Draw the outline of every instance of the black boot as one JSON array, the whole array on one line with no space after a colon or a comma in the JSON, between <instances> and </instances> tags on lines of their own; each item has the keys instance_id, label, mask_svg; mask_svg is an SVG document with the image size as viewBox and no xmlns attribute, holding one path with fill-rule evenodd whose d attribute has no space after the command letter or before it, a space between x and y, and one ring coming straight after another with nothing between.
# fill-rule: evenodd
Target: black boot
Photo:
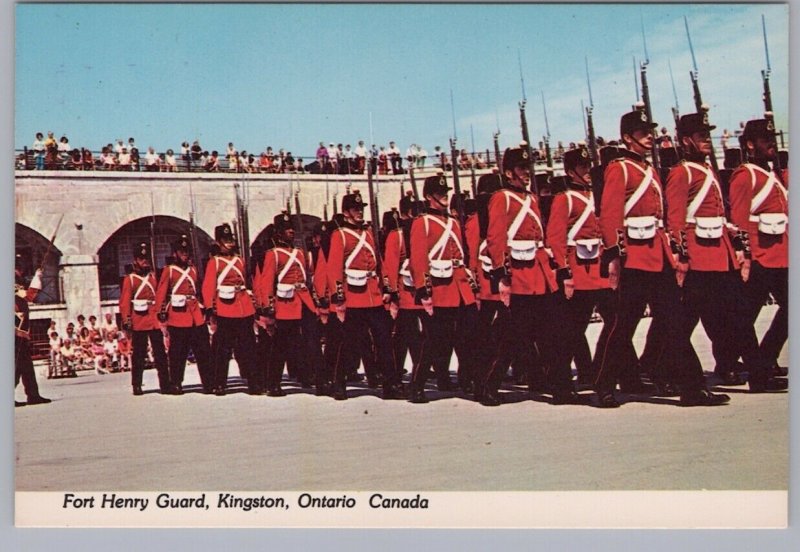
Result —
<instances>
[{"instance_id":1,"label":"black boot","mask_svg":"<svg viewBox=\"0 0 800 552\"><path fill-rule=\"evenodd\" d=\"M335 400L347 400L347 396L345 384L343 382L339 382L334 384L333 389L333 395L332 395Z\"/></svg>"},{"instance_id":2,"label":"black boot","mask_svg":"<svg viewBox=\"0 0 800 552\"><path fill-rule=\"evenodd\" d=\"M425 394L423 389L418 387L412 387L409 398L409 402L415 404L424 404L429 402Z\"/></svg>"},{"instance_id":3,"label":"black boot","mask_svg":"<svg viewBox=\"0 0 800 552\"><path fill-rule=\"evenodd\" d=\"M715 394L705 389L695 389L680 393L680 406L716 406L726 404L730 401L730 397L725 394Z\"/></svg>"},{"instance_id":4,"label":"black boot","mask_svg":"<svg viewBox=\"0 0 800 552\"><path fill-rule=\"evenodd\" d=\"M498 406L503 403L500 398L499 393L495 389L487 387L483 390L482 396L480 400L480 404L489 407Z\"/></svg>"}]
</instances>

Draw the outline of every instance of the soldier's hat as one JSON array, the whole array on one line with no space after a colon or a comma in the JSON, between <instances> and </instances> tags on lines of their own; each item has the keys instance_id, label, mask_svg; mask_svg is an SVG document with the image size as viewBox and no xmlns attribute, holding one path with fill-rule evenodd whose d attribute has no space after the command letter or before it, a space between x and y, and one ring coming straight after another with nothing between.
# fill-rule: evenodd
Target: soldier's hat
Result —
<instances>
[{"instance_id":1,"label":"soldier's hat","mask_svg":"<svg viewBox=\"0 0 800 552\"><path fill-rule=\"evenodd\" d=\"M465 216L469 216L477 212L478 207L477 200L469 197L465 197L464 202L464 206Z\"/></svg>"},{"instance_id":2,"label":"soldier's hat","mask_svg":"<svg viewBox=\"0 0 800 552\"><path fill-rule=\"evenodd\" d=\"M224 223L220 225L215 227L215 241L219 241L224 240L236 242L236 237L229 223Z\"/></svg>"},{"instance_id":3,"label":"soldier's hat","mask_svg":"<svg viewBox=\"0 0 800 552\"><path fill-rule=\"evenodd\" d=\"M293 228L292 223L292 217L286 212L284 211L274 217L273 222L274 227L276 233L282 233L287 230Z\"/></svg>"},{"instance_id":4,"label":"soldier's hat","mask_svg":"<svg viewBox=\"0 0 800 552\"><path fill-rule=\"evenodd\" d=\"M584 147L578 147L578 148L566 151L563 157L563 162L564 170L567 171L574 170L579 165L587 166L591 164L591 159L588 150Z\"/></svg>"},{"instance_id":5,"label":"soldier's hat","mask_svg":"<svg viewBox=\"0 0 800 552\"><path fill-rule=\"evenodd\" d=\"M330 226L330 222L326 221L318 221L314 226L312 230L312 236L321 236L327 234Z\"/></svg>"},{"instance_id":6,"label":"soldier's hat","mask_svg":"<svg viewBox=\"0 0 800 552\"><path fill-rule=\"evenodd\" d=\"M150 245L146 242L140 242L134 247L133 254L134 259L149 259L151 255L151 250Z\"/></svg>"},{"instance_id":7,"label":"soldier's hat","mask_svg":"<svg viewBox=\"0 0 800 552\"><path fill-rule=\"evenodd\" d=\"M742 141L753 140L757 138L770 138L776 135L774 123L771 118L749 120L746 123L741 137Z\"/></svg>"},{"instance_id":8,"label":"soldier's hat","mask_svg":"<svg viewBox=\"0 0 800 552\"><path fill-rule=\"evenodd\" d=\"M637 130L651 130L657 127L657 124L649 119L645 110L643 109L636 109L623 115L620 120L620 136L630 135Z\"/></svg>"},{"instance_id":9,"label":"soldier's hat","mask_svg":"<svg viewBox=\"0 0 800 552\"><path fill-rule=\"evenodd\" d=\"M430 176L425 179L423 189L423 196L427 197L434 194L441 194L445 195L452 189L447 185L447 181L444 174Z\"/></svg>"},{"instance_id":10,"label":"soldier's hat","mask_svg":"<svg viewBox=\"0 0 800 552\"><path fill-rule=\"evenodd\" d=\"M457 210L458 204L457 194L453 194L451 198L450 197L449 208L451 210ZM462 190L461 194L461 198L462 204L465 204L466 200L468 197L468 193Z\"/></svg>"},{"instance_id":11,"label":"soldier's hat","mask_svg":"<svg viewBox=\"0 0 800 552\"><path fill-rule=\"evenodd\" d=\"M704 111L700 113L687 114L680 117L677 126L677 133L679 138L690 135L696 132L710 131L716 128L716 126L709 124L708 111Z\"/></svg>"},{"instance_id":12,"label":"soldier's hat","mask_svg":"<svg viewBox=\"0 0 800 552\"><path fill-rule=\"evenodd\" d=\"M343 196L342 201L342 211L349 210L355 208L365 208L368 204L364 202L361 195L359 191L354 191L350 193Z\"/></svg>"},{"instance_id":13,"label":"soldier's hat","mask_svg":"<svg viewBox=\"0 0 800 552\"><path fill-rule=\"evenodd\" d=\"M395 207L390 210L383 213L382 222L382 228L389 230L396 229L399 225L399 212Z\"/></svg>"},{"instance_id":14,"label":"soldier's hat","mask_svg":"<svg viewBox=\"0 0 800 552\"><path fill-rule=\"evenodd\" d=\"M401 199L399 203L399 212L407 212L414 209L414 202L413 191L407 191L405 195Z\"/></svg>"},{"instance_id":15,"label":"soldier's hat","mask_svg":"<svg viewBox=\"0 0 800 552\"><path fill-rule=\"evenodd\" d=\"M483 174L478 180L476 190L478 195L485 194L490 194L498 190L502 187L502 182L499 174L491 173L493 174Z\"/></svg>"},{"instance_id":16,"label":"soldier's hat","mask_svg":"<svg viewBox=\"0 0 800 552\"><path fill-rule=\"evenodd\" d=\"M520 147L514 148L507 148L504 153L502 159L503 171L511 170L518 166L530 166L530 155L526 142L521 142Z\"/></svg>"},{"instance_id":17,"label":"soldier's hat","mask_svg":"<svg viewBox=\"0 0 800 552\"><path fill-rule=\"evenodd\" d=\"M191 252L192 250L191 241L187 235L181 235L172 245L173 251L180 251Z\"/></svg>"}]
</instances>

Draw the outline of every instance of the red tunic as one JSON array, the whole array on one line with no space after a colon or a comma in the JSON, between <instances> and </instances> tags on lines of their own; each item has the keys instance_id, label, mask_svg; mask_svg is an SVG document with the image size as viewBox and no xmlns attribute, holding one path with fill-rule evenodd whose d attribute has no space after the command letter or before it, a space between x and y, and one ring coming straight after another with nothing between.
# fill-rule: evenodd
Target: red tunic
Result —
<instances>
[{"instance_id":1,"label":"red tunic","mask_svg":"<svg viewBox=\"0 0 800 552\"><path fill-rule=\"evenodd\" d=\"M156 305L156 312L161 312L166 302L168 319L166 325L176 327L189 327L202 325L204 321L202 310L203 306L198 295L197 283L198 277L196 268L192 265L184 269L176 265L169 265L163 269L157 290ZM174 307L171 300L171 295L187 295L184 307Z\"/></svg>"},{"instance_id":2,"label":"red tunic","mask_svg":"<svg viewBox=\"0 0 800 552\"><path fill-rule=\"evenodd\" d=\"M479 220L477 214L472 214L467 220L465 224L466 230L466 236L468 247L468 264L471 271L475 274L480 287L479 296L480 300L489 300L500 301L500 295L491 293L491 288L490 281L479 257L487 255L486 249L487 245L485 240L481 240Z\"/></svg>"},{"instance_id":3,"label":"red tunic","mask_svg":"<svg viewBox=\"0 0 800 552\"><path fill-rule=\"evenodd\" d=\"M777 181L773 178L773 183L768 191L764 191L774 173L766 171L757 165L748 163L740 166L731 175L729 196L732 222L741 229L749 233L752 258L766 268L788 268L788 225L785 233L778 235L765 234L758 231L758 215L765 213L782 213L788 215L788 192L783 183L789 180Z\"/></svg>"},{"instance_id":4,"label":"red tunic","mask_svg":"<svg viewBox=\"0 0 800 552\"><path fill-rule=\"evenodd\" d=\"M160 328L157 318L156 299L156 279L151 271L145 276L141 276L135 273L128 274L123 278L119 304L120 315L123 321L131 320L133 331L146 331ZM142 311L135 310L133 301L146 301L146 310Z\"/></svg>"},{"instance_id":5,"label":"red tunic","mask_svg":"<svg viewBox=\"0 0 800 552\"><path fill-rule=\"evenodd\" d=\"M210 306L214 308L218 316L229 318L244 318L255 315L255 308L249 292L246 288L244 279L245 269L243 261L239 256L233 255L229 257L215 256L210 258L207 265L202 288L202 295ZM223 299L219 297L220 286L233 286L235 296L231 299ZM230 269L226 268L230 265Z\"/></svg>"},{"instance_id":6,"label":"red tunic","mask_svg":"<svg viewBox=\"0 0 800 552\"><path fill-rule=\"evenodd\" d=\"M333 232L329 251L326 263L328 271L328 288L332 297L335 296L337 282L341 283L345 298L345 304L347 308L367 308L383 306L381 287L375 272L377 267L375 242L371 230L367 228L357 228L352 225L346 225ZM366 285L355 287L348 284L345 274L345 269L349 259L348 269L367 272Z\"/></svg>"},{"instance_id":7,"label":"red tunic","mask_svg":"<svg viewBox=\"0 0 800 552\"><path fill-rule=\"evenodd\" d=\"M399 274L400 270L404 263L408 258L405 245L404 235L401 229L394 229L389 232L386 239L386 248L383 269L388 279L390 287L394 290L398 290L399 298L399 308L404 309L422 309L421 305L415 304L414 294L415 290L413 284L409 286L405 284L403 276ZM408 264L410 263L406 263L406 269L410 270Z\"/></svg>"},{"instance_id":8,"label":"red tunic","mask_svg":"<svg viewBox=\"0 0 800 552\"><path fill-rule=\"evenodd\" d=\"M556 195L553 200L547 228L547 244L551 249L558 269L569 267L573 273L574 289L579 290L588 290L605 289L610 287L608 279L600 277L600 255L602 255L602 244L600 244L597 257L593 259L578 259L576 240L596 240L602 237L598 218L595 213L595 202L591 190L568 189L566 192Z\"/></svg>"},{"instance_id":9,"label":"red tunic","mask_svg":"<svg viewBox=\"0 0 800 552\"><path fill-rule=\"evenodd\" d=\"M255 286L255 291L258 302L263 305L269 305L271 298L274 298L275 318L279 320L298 320L302 318L302 305L305 304L312 312L316 313L316 309L310 292L307 286L307 279L305 266L305 256L302 250L296 248L274 247L265 253L263 267ZM295 289L291 298L282 298L277 296L276 289L278 283L293 285ZM294 258L289 265L289 261Z\"/></svg>"},{"instance_id":10,"label":"red tunic","mask_svg":"<svg viewBox=\"0 0 800 552\"><path fill-rule=\"evenodd\" d=\"M663 227L664 220L663 191L657 172L646 161L625 158L612 161L607 167L604 174L604 187L601 205L600 224L605 248L617 245L618 231L626 231L626 220L630 217L654 216L658 224L655 237L649 240L632 240L624 233L626 252L624 263L625 268L637 269L650 272L660 272L664 267L664 259L674 268L675 264L672 255L667 235ZM651 175L650 184L642 192L638 199L634 196L646 178L645 174Z\"/></svg>"},{"instance_id":11,"label":"red tunic","mask_svg":"<svg viewBox=\"0 0 800 552\"><path fill-rule=\"evenodd\" d=\"M470 305L475 303L475 297L470 286L466 270L460 226L457 220L444 214L429 212L416 218L412 223L410 240L413 244L409 266L414 284L417 289L425 287L425 274L431 273L431 263L438 261L455 261L451 278L431 278L433 306L438 307L457 307L463 304Z\"/></svg>"},{"instance_id":12,"label":"red tunic","mask_svg":"<svg viewBox=\"0 0 800 552\"><path fill-rule=\"evenodd\" d=\"M554 272L549 263L549 256L544 247L544 233L537 197L526 190L514 189L503 189L494 193L489 202L489 222L487 232L487 251L494 270L504 265L505 260L511 253L510 240L537 242L538 249L535 254L535 261L521 262L512 260L511 293L522 295L540 295L555 290L557 286ZM527 198L531 200L524 216L520 215L521 221L513 236L509 234Z\"/></svg>"},{"instance_id":13,"label":"red tunic","mask_svg":"<svg viewBox=\"0 0 800 552\"><path fill-rule=\"evenodd\" d=\"M731 243L728 229L723 225L722 236L717 239L698 239L696 235L696 217L725 217L725 209L717 176L709 164L699 164L694 162L684 161L671 169L667 178L668 229L673 241L681 242L681 232L685 230L690 270L703 271L728 271L731 266L737 266L733 247Z\"/></svg>"}]
</instances>

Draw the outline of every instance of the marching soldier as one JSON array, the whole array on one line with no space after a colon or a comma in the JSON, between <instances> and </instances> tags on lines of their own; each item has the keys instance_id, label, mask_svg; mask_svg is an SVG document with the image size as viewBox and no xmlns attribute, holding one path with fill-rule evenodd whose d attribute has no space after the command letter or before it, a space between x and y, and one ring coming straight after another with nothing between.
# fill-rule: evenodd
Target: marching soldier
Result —
<instances>
[{"instance_id":1,"label":"marching soldier","mask_svg":"<svg viewBox=\"0 0 800 552\"><path fill-rule=\"evenodd\" d=\"M702 366L691 344L691 334L700 319L712 343L718 370L723 377L723 383L735 383L728 378L734 377L737 358L735 343L736 329L735 303L731 299L734 295L739 263L731 241L726 223L723 197L717 174L706 160L712 151L710 131L717 127L709 124L707 111L681 116L677 126L678 139L684 159L670 170L667 179L668 228L673 242L680 244L676 276L678 285L683 288L682 316L678 325L678 345L686 352L679 368L684 371L681 401L682 405L713 405L728 402L728 395L713 395L707 391Z\"/></svg>"},{"instance_id":2,"label":"marching soldier","mask_svg":"<svg viewBox=\"0 0 800 552\"><path fill-rule=\"evenodd\" d=\"M502 303L499 293L492 291L489 276L492 266L487 251L488 205L493 193L502 188L502 179L498 172L481 176L477 182L476 195L477 212L469 216L465 222L466 236L470 270L476 275L479 290L476 298L478 307L478 329L475 348L479 366L488 366L494 360L500 338L505 333L508 316L508 308ZM507 367L498 369L500 379L507 371Z\"/></svg>"},{"instance_id":3,"label":"marching soldier","mask_svg":"<svg viewBox=\"0 0 800 552\"><path fill-rule=\"evenodd\" d=\"M185 234L173 243L174 262L163 269L156 294L156 308L159 320L167 325L170 342L168 355L170 376L173 394L179 395L183 394L182 384L189 350L193 350L204 394L211 394L214 386L209 333L203 314L204 307L199 296L199 282L197 269L191 259L192 249L190 240Z\"/></svg>"},{"instance_id":4,"label":"marching soldier","mask_svg":"<svg viewBox=\"0 0 800 552\"><path fill-rule=\"evenodd\" d=\"M403 395L399 375L394 368L391 349L391 318L383 304L389 300L389 294L382 290L379 276L376 272L378 251L372 231L365 226L363 217L365 205L358 191L344 195L342 202L343 223L332 235L327 263L329 287L332 291L331 302L334 306L337 317L342 323L343 339L350 340L350 336L364 336L367 331L371 332L375 344L378 368L383 375L383 399L398 399ZM346 367L342 361L343 349L347 344L342 340L338 345L333 377L334 381L333 397L337 400L347 400L345 383L346 377Z\"/></svg>"},{"instance_id":5,"label":"marching soldier","mask_svg":"<svg viewBox=\"0 0 800 552\"><path fill-rule=\"evenodd\" d=\"M563 321L565 328L565 347L573 356L580 347L587 347L585 334L595 306L605 322L598 341L604 341L611 330L610 321L613 317L614 299L608 280L600 275L600 261L602 254L602 238L591 181L591 159L585 146L565 152L563 159L564 169L568 178L565 191L556 195L553 200L547 227L547 242L553 253L561 292L559 299L559 310L564 314ZM579 364L579 382L592 381L596 371L597 355L595 355L590 374L582 372ZM636 361L635 352L631 352L632 362Z\"/></svg>"},{"instance_id":6,"label":"marching soldier","mask_svg":"<svg viewBox=\"0 0 800 552\"><path fill-rule=\"evenodd\" d=\"M748 383L751 392L779 391L789 387L785 379L772 378L770 372L788 336L788 172L780 173L773 168L777 158L774 124L768 113L767 118L747 121L740 141L748 161L735 170L730 179L730 206L732 222L739 228L742 240L747 244L741 275L744 290L743 313L742 356L749 371ZM753 325L770 293L779 306L770 327L759 345Z\"/></svg>"},{"instance_id":7,"label":"marching soldier","mask_svg":"<svg viewBox=\"0 0 800 552\"><path fill-rule=\"evenodd\" d=\"M319 330L317 324L317 307L308 286L307 264L304 252L293 245L295 234L289 215L284 212L275 219L275 246L264 254L263 269L255 286L258 304L266 305L267 325L275 325L275 342L267 374L267 395L274 397L285 396L285 391L280 387L284 364L295 365L302 387L310 387L313 375L318 388L324 386L321 373L322 365Z\"/></svg>"},{"instance_id":8,"label":"marching soldier","mask_svg":"<svg viewBox=\"0 0 800 552\"><path fill-rule=\"evenodd\" d=\"M464 354L464 344L475 343L477 324L477 308L465 262L465 255L460 226L456 219L448 214L447 194L450 188L442 174L426 178L423 189L423 195L428 203L426 211L413 221L409 243L412 243L409 266L415 291L415 300L419 302L426 314L421 315L423 334L422 353L412 369L410 402L415 403L427 403L424 390L430 367L434 369L440 390L450 390L449 365L452 352L456 348L459 363L458 374L459 384L464 392L472 392L477 360L474 355Z\"/></svg>"},{"instance_id":9,"label":"marching soldier","mask_svg":"<svg viewBox=\"0 0 800 552\"><path fill-rule=\"evenodd\" d=\"M119 302L119 309L124 329L132 333L132 381L133 395L143 395L142 382L149 341L152 348L161 394L170 394L172 390L163 336L157 316L156 299L156 287L157 283L150 264L151 252L149 244L141 241L134 250L133 271L124 277Z\"/></svg>"},{"instance_id":10,"label":"marching soldier","mask_svg":"<svg viewBox=\"0 0 800 552\"><path fill-rule=\"evenodd\" d=\"M418 361L422 345L422 336L419 329L421 306L415 303L414 296L415 290L409 267L409 250L411 226L413 219L414 203L413 196L407 195L400 200L398 211L391 213L391 223L394 227L390 228L385 224L388 230L385 242L384 270L389 281L390 288L398 292L398 300L389 306L395 320L392 335L392 348L396 371L403 373L407 353L411 355L412 365Z\"/></svg>"},{"instance_id":11,"label":"marching soldier","mask_svg":"<svg viewBox=\"0 0 800 552\"><path fill-rule=\"evenodd\" d=\"M15 293L14 297L15 309L15 387L22 381L27 398L27 402L15 402L15 406L33 405L50 403L51 400L40 395L31 356L29 307L28 303L34 300L42 286L42 269L37 269L29 285L25 287L23 274L24 270L21 256L17 254L15 258Z\"/></svg>"},{"instance_id":12,"label":"marching soldier","mask_svg":"<svg viewBox=\"0 0 800 552\"><path fill-rule=\"evenodd\" d=\"M206 268L202 290L204 299L208 302L205 313L216 320L216 330L212 339L212 355L215 375L214 392L218 397L226 394L229 361L231 350L234 354L242 377L247 379L248 393L252 395L265 395L263 373L256 368L253 356L256 344L253 328L255 308L249 291L246 287L245 268L242 258L237 254L236 238L228 222L215 227L215 238L219 252L210 258Z\"/></svg>"},{"instance_id":13,"label":"marching soldier","mask_svg":"<svg viewBox=\"0 0 800 552\"><path fill-rule=\"evenodd\" d=\"M684 390L692 387L685 365L685 349L681 350L677 334L678 321L675 316L680 299L674 270L677 256L677 244L671 244L664 228L664 200L659 176L645 157L652 144L652 131L657 125L649 120L644 110L636 109L621 116L620 133L625 146L624 156L609 163L605 171L600 220L604 249L602 262L608 267L609 283L617 292L618 305L614 318L609 321L613 329L608 338L598 344L597 354L600 360L594 385L600 408L612 408L620 406L614 394L617 381L624 392L641 392L643 388L636 367L629 364L624 352L632 346L632 337L648 303L654 319L663 317L664 343L658 379L676 384ZM700 398L692 392L690 403L717 404L725 401L725 397L706 393Z\"/></svg>"},{"instance_id":14,"label":"marching soldier","mask_svg":"<svg viewBox=\"0 0 800 552\"><path fill-rule=\"evenodd\" d=\"M512 361L527 374L530 394L549 389L554 404L576 403L577 397L571 379L569 356L564 348L554 346L561 330L554 323L554 292L557 288L555 274L550 264L550 257L544 246L545 233L536 196L528 190L531 179L528 149L523 143L520 148L508 148L503 155L503 172L508 186L493 195L489 203L489 222L487 230L487 250L492 269L493 288L498 290L502 301L510 310L508 329L491 366L483 381L482 405L493 406L501 403L497 393L502 373ZM548 376L536 366L535 351L536 347Z\"/></svg>"}]
</instances>

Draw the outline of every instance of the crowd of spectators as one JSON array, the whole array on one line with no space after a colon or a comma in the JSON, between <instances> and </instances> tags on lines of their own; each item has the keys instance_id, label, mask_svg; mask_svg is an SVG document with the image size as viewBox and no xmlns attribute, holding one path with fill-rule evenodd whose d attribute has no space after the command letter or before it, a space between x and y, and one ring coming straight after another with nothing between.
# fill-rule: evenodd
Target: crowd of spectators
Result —
<instances>
[{"instance_id":1,"label":"crowd of spectators","mask_svg":"<svg viewBox=\"0 0 800 552\"><path fill-rule=\"evenodd\" d=\"M362 139L354 148L349 144L320 142L312 162L305 164L303 159L282 148L276 151L269 145L260 154L238 151L231 141L224 152L203 149L198 140L191 143L183 141L177 154L172 148L160 154L151 146L142 154L131 136L126 143L120 139L114 144L108 143L98 151L70 146L68 138L64 135L57 143L51 131L45 140L42 133L37 133L31 149L27 148L16 157L16 168L20 170L93 170L147 172L205 172L270 173L363 174L368 164L373 174L404 174L410 169L425 169L429 156L428 151L416 143L411 144L403 153L394 141L390 141L388 146L378 146L374 144L368 149ZM489 167L492 161L490 151L470 153L463 148L458 154L457 164L463 171L472 167L479 169ZM449 153L436 146L431 161L434 167L450 169Z\"/></svg>"},{"instance_id":2,"label":"crowd of spectators","mask_svg":"<svg viewBox=\"0 0 800 552\"><path fill-rule=\"evenodd\" d=\"M120 331L112 313L104 314L104 321L99 324L96 315L89 316L87 325L85 315L79 314L76 322L69 322L61 334L54 320L48 330L50 352L48 377L53 377L57 374L73 374L79 370L93 370L98 374L131 370L132 344L124 331Z\"/></svg>"}]
</instances>

